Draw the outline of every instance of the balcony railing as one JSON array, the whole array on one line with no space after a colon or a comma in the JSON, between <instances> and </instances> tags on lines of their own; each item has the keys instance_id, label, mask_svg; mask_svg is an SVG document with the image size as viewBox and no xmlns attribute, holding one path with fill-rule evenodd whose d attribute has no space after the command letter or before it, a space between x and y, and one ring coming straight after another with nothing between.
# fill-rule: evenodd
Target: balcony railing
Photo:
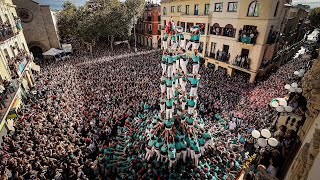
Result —
<instances>
[{"instance_id":1,"label":"balcony railing","mask_svg":"<svg viewBox=\"0 0 320 180\"><path fill-rule=\"evenodd\" d=\"M0 98L1 96L0 103L0 113L1 119L0 121L3 120L4 116L10 107L10 105L12 102L19 88L19 85L17 80L12 80L11 82L7 81L4 81L1 85Z\"/></svg>"},{"instance_id":2,"label":"balcony railing","mask_svg":"<svg viewBox=\"0 0 320 180\"><path fill-rule=\"evenodd\" d=\"M223 36L230 37L234 38L236 33L236 29L232 28L216 27L211 26L210 29L210 34L212 35Z\"/></svg>"},{"instance_id":3,"label":"balcony railing","mask_svg":"<svg viewBox=\"0 0 320 180\"><path fill-rule=\"evenodd\" d=\"M238 66L245 69L250 70L250 67L251 59L246 56L241 56L237 55L235 59L233 60L232 65L237 66Z\"/></svg>"},{"instance_id":4,"label":"balcony railing","mask_svg":"<svg viewBox=\"0 0 320 180\"><path fill-rule=\"evenodd\" d=\"M13 27L12 29L11 25L7 25L3 24L1 25L0 26L0 42L4 41L14 36Z\"/></svg>"},{"instance_id":5,"label":"balcony railing","mask_svg":"<svg viewBox=\"0 0 320 180\"><path fill-rule=\"evenodd\" d=\"M203 13L197 12L199 13L193 12L188 12L190 13L183 12L182 11L180 15L183 16L208 16L212 13L209 12L207 13Z\"/></svg>"},{"instance_id":6,"label":"balcony railing","mask_svg":"<svg viewBox=\"0 0 320 180\"><path fill-rule=\"evenodd\" d=\"M209 57L222 62L228 63L228 62L230 58L230 53L228 53L224 51L219 51L219 49L216 53L212 52L210 52L208 57Z\"/></svg>"},{"instance_id":7,"label":"balcony railing","mask_svg":"<svg viewBox=\"0 0 320 180\"><path fill-rule=\"evenodd\" d=\"M244 43L247 44L254 44L252 45L256 44L257 36L258 36L258 32L255 30L239 30L239 35L238 42Z\"/></svg>"},{"instance_id":8,"label":"balcony railing","mask_svg":"<svg viewBox=\"0 0 320 180\"><path fill-rule=\"evenodd\" d=\"M18 54L19 55L17 55L9 60L8 59L9 65L9 67L11 71L11 75L13 79L19 78L18 77L22 74L23 74L25 68L28 63L32 58L32 56L24 51L25 50L20 50Z\"/></svg>"}]
</instances>

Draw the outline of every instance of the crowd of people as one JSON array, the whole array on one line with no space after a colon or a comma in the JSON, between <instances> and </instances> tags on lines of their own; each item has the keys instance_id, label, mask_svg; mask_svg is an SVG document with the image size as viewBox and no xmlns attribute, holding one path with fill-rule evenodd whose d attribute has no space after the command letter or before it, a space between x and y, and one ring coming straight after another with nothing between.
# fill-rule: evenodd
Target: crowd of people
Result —
<instances>
[{"instance_id":1,"label":"crowd of people","mask_svg":"<svg viewBox=\"0 0 320 180\"><path fill-rule=\"evenodd\" d=\"M192 56L184 67L169 70L170 59L166 57L165 61L169 61L164 70L161 64L161 51L149 51L142 55L133 54L124 48L118 48L114 51L109 51L105 49L88 56L79 53L68 60L56 62L47 62L41 65L41 73L35 74L36 86L24 100L25 104L19 112L15 122L15 131L10 132L3 140L0 151L0 175L2 179L161 179L235 179L245 160L255 153L256 147L250 132L254 129L260 130L274 126L278 113L268 105L271 99L284 96L288 93L283 86L293 79L293 71L299 68L306 68L311 56L305 55L293 60L282 66L265 80L261 80L254 84L249 84L246 76L238 74L232 77L227 76L226 72L222 70L214 71L214 68L209 68L195 64ZM172 115L166 109L165 114L159 114L162 110L161 103L172 93L170 89L163 90L159 84L159 77L164 76L167 83L179 73L183 73L185 69L186 74L201 75L201 79L197 84L197 91L190 92L197 98L197 116L202 126L197 135L198 141L193 153L193 158L200 143L210 142L205 151L199 150L201 155L197 163L191 158L177 158L175 162L170 162L171 151L179 149L177 144L171 147L177 136L183 139L182 134L163 133L170 123L166 121L164 130L153 130L160 121L160 116ZM276 148L263 150L257 163L266 168L267 172L275 176L294 145L295 132L289 132L283 127L272 134L280 142ZM165 52L184 55L184 48L177 51L172 50ZM152 155L147 146L158 147ZM187 85L185 92L189 92L193 86ZM122 54L129 54L124 57L116 57ZM249 170L249 175L254 176L254 172ZM186 145L180 144L180 150ZM170 122L178 127L177 122ZM189 142L196 140L190 137ZM173 132L183 132L179 129ZM192 110L187 113L193 114ZM166 142L167 147L163 146Z\"/></svg>"}]
</instances>

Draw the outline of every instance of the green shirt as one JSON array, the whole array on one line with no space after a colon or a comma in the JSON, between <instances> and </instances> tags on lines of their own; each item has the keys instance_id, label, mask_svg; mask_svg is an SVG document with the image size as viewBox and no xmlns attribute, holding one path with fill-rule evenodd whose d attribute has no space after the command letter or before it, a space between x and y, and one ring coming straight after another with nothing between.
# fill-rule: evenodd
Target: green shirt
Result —
<instances>
[{"instance_id":1,"label":"green shirt","mask_svg":"<svg viewBox=\"0 0 320 180\"><path fill-rule=\"evenodd\" d=\"M169 80L171 79L165 79L167 87L168 86L172 86L173 84L174 79L173 81L173 79Z\"/></svg>"},{"instance_id":2,"label":"green shirt","mask_svg":"<svg viewBox=\"0 0 320 180\"><path fill-rule=\"evenodd\" d=\"M163 55L162 58L162 62L164 62L164 64L167 60L168 56L167 55Z\"/></svg>"},{"instance_id":3,"label":"green shirt","mask_svg":"<svg viewBox=\"0 0 320 180\"><path fill-rule=\"evenodd\" d=\"M199 81L199 79L191 77L189 77L188 80L190 81L191 85L197 85Z\"/></svg>"},{"instance_id":4,"label":"green shirt","mask_svg":"<svg viewBox=\"0 0 320 180\"><path fill-rule=\"evenodd\" d=\"M194 54L192 54L191 57L194 63L195 62L199 62L201 57L202 56L198 55L197 56Z\"/></svg>"},{"instance_id":5,"label":"green shirt","mask_svg":"<svg viewBox=\"0 0 320 180\"><path fill-rule=\"evenodd\" d=\"M176 62L178 58L178 55L175 55L171 58L173 58L173 62Z\"/></svg>"},{"instance_id":6,"label":"green shirt","mask_svg":"<svg viewBox=\"0 0 320 180\"><path fill-rule=\"evenodd\" d=\"M165 102L167 107L172 107L174 103L174 100L172 99L170 100L166 100Z\"/></svg>"},{"instance_id":7,"label":"green shirt","mask_svg":"<svg viewBox=\"0 0 320 180\"><path fill-rule=\"evenodd\" d=\"M194 107L196 104L195 100L189 99L187 99L187 102L188 106Z\"/></svg>"},{"instance_id":8,"label":"green shirt","mask_svg":"<svg viewBox=\"0 0 320 180\"><path fill-rule=\"evenodd\" d=\"M164 34L163 38L165 42L166 40L167 42L168 36L169 38L168 34Z\"/></svg>"},{"instance_id":9,"label":"green shirt","mask_svg":"<svg viewBox=\"0 0 320 180\"><path fill-rule=\"evenodd\" d=\"M173 58L174 57L169 55L167 58L168 63L171 64L172 64L174 60Z\"/></svg>"}]
</instances>

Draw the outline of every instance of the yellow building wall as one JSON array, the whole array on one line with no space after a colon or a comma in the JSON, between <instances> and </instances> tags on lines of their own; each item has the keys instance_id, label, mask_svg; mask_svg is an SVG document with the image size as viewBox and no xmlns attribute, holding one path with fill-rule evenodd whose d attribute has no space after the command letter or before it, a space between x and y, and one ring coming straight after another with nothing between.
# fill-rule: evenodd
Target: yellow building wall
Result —
<instances>
[{"instance_id":1,"label":"yellow building wall","mask_svg":"<svg viewBox=\"0 0 320 180\"><path fill-rule=\"evenodd\" d=\"M161 26L165 28L164 19L167 23L172 18L177 25L177 21L188 23L205 23L205 35L201 35L200 42L203 42L204 48L202 55L211 50L211 42L216 42L216 50L222 50L223 45L229 45L230 63L234 60L236 56L241 54L242 48L249 49L249 58L251 58L250 70L256 73L259 69L263 59L267 40L272 25L274 30L278 30L280 27L284 13L284 0L275 1L267 0L259 0L261 6L260 10L259 17L249 17L247 16L249 5L254 0L242 0L238 2L237 12L228 12L228 3L237 1L223 0L210 0L212 1L204 0L195 1L185 0L167 0L165 1L161 1ZM239 30L243 28L246 25L257 26L258 35L256 45L248 45L237 42L239 35ZM229 24L231 24L236 30L235 37L230 37L211 35L208 32L208 24L211 26L217 22L222 28ZM199 14L203 14L205 9L205 4L207 4L210 3L209 15L205 16L201 16L193 15L194 11L194 5L199 3ZM223 8L222 12L215 12L215 3L223 3ZM187 4L190 8L189 15L184 15ZM279 1L278 11L276 16L274 16L276 7ZM182 5L182 13L178 12L178 5ZM175 6L175 12L171 14L171 6ZM185 38L188 39L190 38L189 34L185 32ZM167 15L163 15L164 6L167 11ZM161 37L163 37L164 29L162 33Z\"/></svg>"}]
</instances>

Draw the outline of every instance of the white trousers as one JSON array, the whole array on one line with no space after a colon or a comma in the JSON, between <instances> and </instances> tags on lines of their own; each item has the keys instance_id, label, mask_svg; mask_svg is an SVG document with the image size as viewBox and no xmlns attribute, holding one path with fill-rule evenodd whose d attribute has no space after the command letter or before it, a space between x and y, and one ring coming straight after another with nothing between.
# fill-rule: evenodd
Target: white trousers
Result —
<instances>
[{"instance_id":1,"label":"white trousers","mask_svg":"<svg viewBox=\"0 0 320 180\"><path fill-rule=\"evenodd\" d=\"M178 161L180 158L182 153L180 152L181 153L176 153L176 160Z\"/></svg>"},{"instance_id":2,"label":"white trousers","mask_svg":"<svg viewBox=\"0 0 320 180\"><path fill-rule=\"evenodd\" d=\"M165 111L165 104L160 104L160 111L161 113Z\"/></svg>"},{"instance_id":3,"label":"white trousers","mask_svg":"<svg viewBox=\"0 0 320 180\"><path fill-rule=\"evenodd\" d=\"M148 162L153 155L154 155L154 151L152 150L148 150L150 149L146 148L147 154L146 152L146 157L145 157ZM152 149L153 149L153 148L152 147Z\"/></svg>"},{"instance_id":4,"label":"white trousers","mask_svg":"<svg viewBox=\"0 0 320 180\"><path fill-rule=\"evenodd\" d=\"M187 62L188 64L187 60L185 61L182 59L180 59L180 66L182 70L186 75L187 73Z\"/></svg>"},{"instance_id":5,"label":"white trousers","mask_svg":"<svg viewBox=\"0 0 320 180\"><path fill-rule=\"evenodd\" d=\"M185 151L180 152L182 153L183 162L186 163L187 151L186 149Z\"/></svg>"},{"instance_id":6,"label":"white trousers","mask_svg":"<svg viewBox=\"0 0 320 180\"><path fill-rule=\"evenodd\" d=\"M166 64L165 63L161 63L162 70L162 74L163 76L166 72Z\"/></svg>"},{"instance_id":7,"label":"white trousers","mask_svg":"<svg viewBox=\"0 0 320 180\"><path fill-rule=\"evenodd\" d=\"M192 96L197 96L197 87L191 87L190 94Z\"/></svg>"},{"instance_id":8,"label":"white trousers","mask_svg":"<svg viewBox=\"0 0 320 180\"><path fill-rule=\"evenodd\" d=\"M182 102L182 110L185 110L186 102Z\"/></svg>"},{"instance_id":9,"label":"white trousers","mask_svg":"<svg viewBox=\"0 0 320 180\"><path fill-rule=\"evenodd\" d=\"M172 112L173 112L172 108L170 109L166 109L166 118L167 120L172 118Z\"/></svg>"},{"instance_id":10,"label":"white trousers","mask_svg":"<svg viewBox=\"0 0 320 180\"><path fill-rule=\"evenodd\" d=\"M157 162L159 162L161 157L160 151L155 149L155 152L157 156Z\"/></svg>"},{"instance_id":11,"label":"white trousers","mask_svg":"<svg viewBox=\"0 0 320 180\"><path fill-rule=\"evenodd\" d=\"M163 47L165 50L168 49L168 45L167 41L162 41Z\"/></svg>"},{"instance_id":12,"label":"white trousers","mask_svg":"<svg viewBox=\"0 0 320 180\"><path fill-rule=\"evenodd\" d=\"M185 40L183 39L184 40L180 40L180 47L185 48Z\"/></svg>"},{"instance_id":13,"label":"white trousers","mask_svg":"<svg viewBox=\"0 0 320 180\"><path fill-rule=\"evenodd\" d=\"M170 159L169 162L169 166L170 168L174 165L175 161L175 160Z\"/></svg>"},{"instance_id":14,"label":"white trousers","mask_svg":"<svg viewBox=\"0 0 320 180\"><path fill-rule=\"evenodd\" d=\"M167 155L161 155L160 161L162 162L163 161L167 162L166 161L168 160Z\"/></svg>"},{"instance_id":15,"label":"white trousers","mask_svg":"<svg viewBox=\"0 0 320 180\"><path fill-rule=\"evenodd\" d=\"M192 45L192 49L198 49L200 45L200 43L197 43L193 42Z\"/></svg>"},{"instance_id":16,"label":"white trousers","mask_svg":"<svg viewBox=\"0 0 320 180\"><path fill-rule=\"evenodd\" d=\"M175 75L177 70L176 67L176 62L173 62L173 68L172 66L173 70L172 68L173 71L174 76Z\"/></svg>"},{"instance_id":17,"label":"white trousers","mask_svg":"<svg viewBox=\"0 0 320 180\"><path fill-rule=\"evenodd\" d=\"M171 41L171 47L172 45L171 49L174 50L178 47L178 42Z\"/></svg>"},{"instance_id":18,"label":"white trousers","mask_svg":"<svg viewBox=\"0 0 320 180\"><path fill-rule=\"evenodd\" d=\"M189 48L193 43L194 42L189 41L186 46L187 51Z\"/></svg>"},{"instance_id":19,"label":"white trousers","mask_svg":"<svg viewBox=\"0 0 320 180\"><path fill-rule=\"evenodd\" d=\"M194 109L196 108L188 106L188 114L193 114L194 113Z\"/></svg>"},{"instance_id":20,"label":"white trousers","mask_svg":"<svg viewBox=\"0 0 320 180\"><path fill-rule=\"evenodd\" d=\"M196 168L198 165L200 155L201 156L200 152L199 154L194 154L195 164Z\"/></svg>"},{"instance_id":21,"label":"white trousers","mask_svg":"<svg viewBox=\"0 0 320 180\"><path fill-rule=\"evenodd\" d=\"M186 89L186 81L184 81L183 83L182 81L181 88L185 93Z\"/></svg>"},{"instance_id":22,"label":"white trousers","mask_svg":"<svg viewBox=\"0 0 320 180\"><path fill-rule=\"evenodd\" d=\"M198 74L199 70L199 64L193 64L193 67L192 74Z\"/></svg>"},{"instance_id":23,"label":"white trousers","mask_svg":"<svg viewBox=\"0 0 320 180\"><path fill-rule=\"evenodd\" d=\"M164 84L160 84L161 94L165 93L166 91L166 85Z\"/></svg>"},{"instance_id":24,"label":"white trousers","mask_svg":"<svg viewBox=\"0 0 320 180\"><path fill-rule=\"evenodd\" d=\"M167 99L171 99L173 96L173 87L167 87Z\"/></svg>"},{"instance_id":25,"label":"white trousers","mask_svg":"<svg viewBox=\"0 0 320 180\"><path fill-rule=\"evenodd\" d=\"M200 150L202 156L203 154L204 156L205 150L204 146L200 146Z\"/></svg>"},{"instance_id":26,"label":"white trousers","mask_svg":"<svg viewBox=\"0 0 320 180\"><path fill-rule=\"evenodd\" d=\"M167 70L167 75L168 77L172 77L173 75L173 65L168 65Z\"/></svg>"}]
</instances>

